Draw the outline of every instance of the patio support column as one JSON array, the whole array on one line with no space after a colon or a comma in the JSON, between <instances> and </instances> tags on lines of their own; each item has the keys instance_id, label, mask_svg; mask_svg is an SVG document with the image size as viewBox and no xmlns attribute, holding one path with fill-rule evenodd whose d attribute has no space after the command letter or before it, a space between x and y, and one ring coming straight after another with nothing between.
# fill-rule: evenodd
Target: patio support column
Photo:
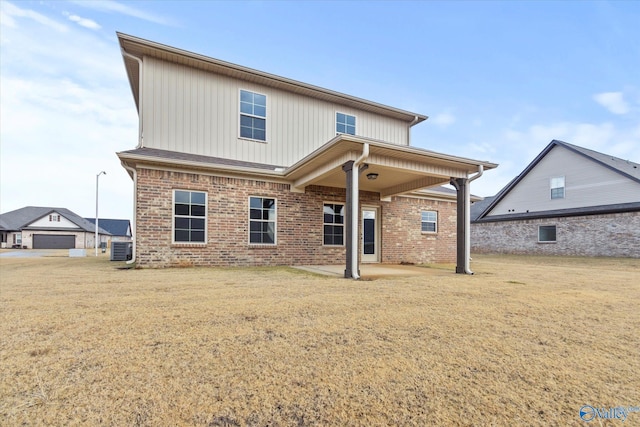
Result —
<instances>
[{"instance_id":1,"label":"patio support column","mask_svg":"<svg viewBox=\"0 0 640 427\"><path fill-rule=\"evenodd\" d=\"M358 256L357 252L353 254L352 247L352 206L353 202L352 191L353 169L354 161L347 161L342 167L342 168L346 175L346 191L345 214L345 227L344 231L346 255L346 266L344 274L344 278L353 278L353 273L352 269L353 261L353 256ZM355 273L359 276L359 270Z\"/></svg>"},{"instance_id":2,"label":"patio support column","mask_svg":"<svg viewBox=\"0 0 640 427\"><path fill-rule=\"evenodd\" d=\"M470 250L469 227L470 223L469 212L470 201L469 178L452 178L450 182L455 188L457 192L457 239L456 274L473 274L469 267Z\"/></svg>"}]
</instances>

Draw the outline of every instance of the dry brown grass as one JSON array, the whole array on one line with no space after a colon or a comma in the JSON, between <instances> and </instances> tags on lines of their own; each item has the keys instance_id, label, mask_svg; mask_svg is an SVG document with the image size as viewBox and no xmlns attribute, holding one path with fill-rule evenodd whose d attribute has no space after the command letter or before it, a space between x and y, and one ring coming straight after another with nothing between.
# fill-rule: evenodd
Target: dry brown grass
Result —
<instances>
[{"instance_id":1,"label":"dry brown grass","mask_svg":"<svg viewBox=\"0 0 640 427\"><path fill-rule=\"evenodd\" d=\"M476 256L473 263L476 276L463 276L440 270L423 277L393 277L360 282L312 275L287 268L217 269L119 270L103 256L82 258L0 259L1 346L0 351L0 425L286 425L584 425L577 415L581 406L640 406L640 264L639 260ZM624 425L640 425L640 415L631 413Z\"/></svg>"}]
</instances>

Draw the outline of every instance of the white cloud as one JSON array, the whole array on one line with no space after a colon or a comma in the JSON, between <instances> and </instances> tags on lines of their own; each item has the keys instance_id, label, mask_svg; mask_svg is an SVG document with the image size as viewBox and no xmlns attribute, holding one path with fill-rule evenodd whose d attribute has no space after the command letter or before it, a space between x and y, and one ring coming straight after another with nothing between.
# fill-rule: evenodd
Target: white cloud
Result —
<instances>
[{"instance_id":1,"label":"white cloud","mask_svg":"<svg viewBox=\"0 0 640 427\"><path fill-rule=\"evenodd\" d=\"M628 129L617 128L611 122L593 123L559 122L547 124L534 124L523 130L505 129L502 133L501 139L509 142L511 148L519 147L520 155L532 159L543 147L554 139L615 155L615 153L610 151L616 144L633 136L633 132ZM507 148L507 152L512 151Z\"/></svg>"},{"instance_id":2,"label":"white cloud","mask_svg":"<svg viewBox=\"0 0 640 427\"><path fill-rule=\"evenodd\" d=\"M623 92L606 92L593 95L594 100L614 114L622 115L627 114L630 110L628 103L624 99Z\"/></svg>"},{"instance_id":3,"label":"white cloud","mask_svg":"<svg viewBox=\"0 0 640 427\"><path fill-rule=\"evenodd\" d=\"M470 150L474 153L473 156L485 156L481 158L485 158L489 155L493 155L496 152L497 148L495 144L491 144L487 142L483 142L479 143L474 143L470 144Z\"/></svg>"},{"instance_id":4,"label":"white cloud","mask_svg":"<svg viewBox=\"0 0 640 427\"><path fill-rule=\"evenodd\" d=\"M68 17L68 19L76 23L81 26L89 29L96 30L100 29L101 27L99 24L92 20L87 18L83 18L77 15L68 13L68 12L63 13Z\"/></svg>"},{"instance_id":5,"label":"white cloud","mask_svg":"<svg viewBox=\"0 0 640 427\"><path fill-rule=\"evenodd\" d=\"M450 113L446 112L442 113L439 113L434 116L430 117L429 121L436 125L443 127L445 127L449 126L454 123L455 123L456 119L455 116Z\"/></svg>"},{"instance_id":6,"label":"white cloud","mask_svg":"<svg viewBox=\"0 0 640 427\"><path fill-rule=\"evenodd\" d=\"M175 26L172 20L166 18L161 16L137 9L126 4L120 3L116 1L106 0L101 0L89 1L83 0L81 1L74 1L73 3L79 6L103 12L113 12L140 19L162 25Z\"/></svg>"},{"instance_id":7,"label":"white cloud","mask_svg":"<svg viewBox=\"0 0 640 427\"><path fill-rule=\"evenodd\" d=\"M59 32L68 32L68 27L41 14L29 9L23 9L7 1L0 2L2 21L2 26L6 25L9 27L16 28L17 24L15 18L27 18ZM6 18L7 22L4 22Z\"/></svg>"},{"instance_id":8,"label":"white cloud","mask_svg":"<svg viewBox=\"0 0 640 427\"><path fill-rule=\"evenodd\" d=\"M109 175L100 179L101 216L130 219L132 212L132 182L116 156L116 152L134 148L137 142L137 116L115 37L106 40L99 32L87 31L76 25L67 26L64 32L49 19L37 13L29 13L2 2L3 14L12 18L0 22L2 38L2 61L0 109L0 142L2 155L0 159L1 204L3 212L29 205L66 207L82 216L92 216L95 205L95 174L104 169Z\"/></svg>"},{"instance_id":9,"label":"white cloud","mask_svg":"<svg viewBox=\"0 0 640 427\"><path fill-rule=\"evenodd\" d=\"M2 207L4 211L30 205L59 206L68 208L81 215L92 213L94 196L93 177L98 170L107 170L110 176L101 180L101 198L104 202L102 211L116 217L130 217L131 181L120 165L115 152L135 147L137 125L135 113L126 87L115 91L111 87L95 88L84 87L64 78L36 81L17 78L3 78L3 93L1 117L3 125L1 130L2 148Z\"/></svg>"},{"instance_id":10,"label":"white cloud","mask_svg":"<svg viewBox=\"0 0 640 427\"><path fill-rule=\"evenodd\" d=\"M472 190L474 194L483 196L494 195L514 178L554 139L559 140L631 161L640 163L640 125L635 124L630 127L622 123L613 123L608 121L597 123L573 122L535 123L524 128L506 128L495 134L475 135L475 141L466 145L463 150L469 157L489 160L500 164L497 169L487 171L482 177L473 183Z\"/></svg>"}]
</instances>

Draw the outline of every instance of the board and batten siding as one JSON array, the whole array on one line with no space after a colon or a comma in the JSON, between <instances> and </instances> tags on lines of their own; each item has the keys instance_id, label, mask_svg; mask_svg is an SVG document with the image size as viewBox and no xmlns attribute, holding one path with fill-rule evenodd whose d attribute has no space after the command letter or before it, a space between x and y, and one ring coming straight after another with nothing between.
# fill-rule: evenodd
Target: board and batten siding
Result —
<instances>
[{"instance_id":1,"label":"board and batten siding","mask_svg":"<svg viewBox=\"0 0 640 427\"><path fill-rule=\"evenodd\" d=\"M79 226L58 213L53 211L51 214L48 214L29 224L29 227L41 228L45 228L68 229L79 229ZM50 215L60 216L60 221L50 221Z\"/></svg>"},{"instance_id":2,"label":"board and batten siding","mask_svg":"<svg viewBox=\"0 0 640 427\"><path fill-rule=\"evenodd\" d=\"M640 184L631 180L608 168L560 146L555 146L486 216L501 215L515 213L532 212L636 202L640 201ZM550 179L557 177L565 177L565 197L560 199L551 199L550 190Z\"/></svg>"},{"instance_id":3,"label":"board and batten siding","mask_svg":"<svg viewBox=\"0 0 640 427\"><path fill-rule=\"evenodd\" d=\"M143 115L144 131L143 139L145 147L283 166L291 165L321 146L336 136L335 125L336 111L356 116L356 135L401 145L408 144L409 124L404 121L276 89L149 57L144 57ZM239 92L243 89L267 95L267 143L239 138Z\"/></svg>"}]
</instances>

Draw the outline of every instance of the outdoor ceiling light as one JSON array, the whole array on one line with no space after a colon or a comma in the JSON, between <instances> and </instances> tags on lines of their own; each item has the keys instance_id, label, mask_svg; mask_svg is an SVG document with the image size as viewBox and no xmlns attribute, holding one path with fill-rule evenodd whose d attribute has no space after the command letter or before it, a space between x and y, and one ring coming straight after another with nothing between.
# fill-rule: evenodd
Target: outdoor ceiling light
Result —
<instances>
[{"instance_id":1,"label":"outdoor ceiling light","mask_svg":"<svg viewBox=\"0 0 640 427\"><path fill-rule=\"evenodd\" d=\"M379 174L377 173L370 173L366 175L367 179L372 180L374 180L378 178Z\"/></svg>"}]
</instances>

